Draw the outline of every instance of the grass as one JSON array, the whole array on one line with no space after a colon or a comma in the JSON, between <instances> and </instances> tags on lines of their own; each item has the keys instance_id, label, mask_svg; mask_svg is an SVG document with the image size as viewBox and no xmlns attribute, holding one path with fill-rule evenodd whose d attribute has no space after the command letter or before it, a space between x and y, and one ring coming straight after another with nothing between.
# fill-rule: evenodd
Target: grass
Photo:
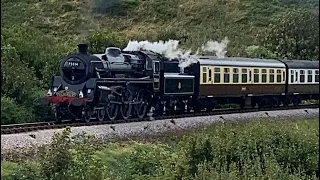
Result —
<instances>
[{"instance_id":1,"label":"grass","mask_svg":"<svg viewBox=\"0 0 320 180\"><path fill-rule=\"evenodd\" d=\"M134 0L115 0L111 1L101 0L78 1L70 0L41 1L31 0L26 1L14 0L5 0L1 2L3 15L1 28L10 28L21 25L27 25L39 30L47 36L57 39L62 42L66 41L73 44L82 41L93 32L98 30L109 29L119 32L127 39L146 40L155 41L161 39L165 40L170 38L182 40L182 46L195 48L200 46L209 39L222 40L226 35L231 41L229 48L229 55L243 55L244 50L248 45L258 44L257 34L266 28L273 18L286 9L295 7L317 9L319 5L318 1L310 0L307 2L280 0L269 2L248 0L240 1L210 0L154 0L150 1Z\"/></svg>"},{"instance_id":2,"label":"grass","mask_svg":"<svg viewBox=\"0 0 320 180\"><path fill-rule=\"evenodd\" d=\"M245 122L235 122L204 127L182 133L178 132L167 133L151 140L143 137L139 139L129 141L113 142L90 141L86 138L82 141L77 141L71 148L72 156L76 163L71 166L73 170L70 174L100 174L107 179L221 179L316 179L318 163L319 118L316 119L281 120L264 120ZM2 161L2 177L9 177L14 171L26 173L25 169L31 163L32 174L36 174L40 177L39 172L43 172L42 162L51 163L56 162L39 155L31 158L18 158L21 162ZM69 147L60 135L60 145L48 146L60 149L51 151L43 151L47 157L51 157L59 161L63 147ZM100 171L92 173L93 169L82 169L77 167L86 162L91 167L100 167ZM64 139L69 139L68 134Z\"/></svg>"}]
</instances>

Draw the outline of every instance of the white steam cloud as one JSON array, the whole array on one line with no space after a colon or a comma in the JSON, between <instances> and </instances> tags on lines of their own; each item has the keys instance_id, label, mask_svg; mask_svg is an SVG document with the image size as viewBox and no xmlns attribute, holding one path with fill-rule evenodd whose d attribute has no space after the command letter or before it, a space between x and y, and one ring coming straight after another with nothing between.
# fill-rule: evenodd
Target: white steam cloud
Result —
<instances>
[{"instance_id":1,"label":"white steam cloud","mask_svg":"<svg viewBox=\"0 0 320 180\"><path fill-rule=\"evenodd\" d=\"M182 49L178 47L179 43L179 41L175 40L163 41L155 42L143 41L137 42L139 41L130 41L127 46L127 47L122 50L129 51L147 50L152 51L161 54L170 59L178 59L180 63L179 64L180 69L183 71L183 69L189 66L193 63L197 63L197 59L196 57L199 53L200 50L205 51L214 52L218 58L224 58L225 55L227 51L226 50L229 41L227 37L225 37L220 43L216 41L210 40L206 42L203 46L194 53L192 53L191 49L187 50Z\"/></svg>"},{"instance_id":2,"label":"white steam cloud","mask_svg":"<svg viewBox=\"0 0 320 180\"><path fill-rule=\"evenodd\" d=\"M229 42L230 42L226 36L220 43L216 41L213 41L211 40L204 44L201 48L202 50L211 52L215 52L217 57L220 58L224 58L225 54L227 53L226 49Z\"/></svg>"}]
</instances>

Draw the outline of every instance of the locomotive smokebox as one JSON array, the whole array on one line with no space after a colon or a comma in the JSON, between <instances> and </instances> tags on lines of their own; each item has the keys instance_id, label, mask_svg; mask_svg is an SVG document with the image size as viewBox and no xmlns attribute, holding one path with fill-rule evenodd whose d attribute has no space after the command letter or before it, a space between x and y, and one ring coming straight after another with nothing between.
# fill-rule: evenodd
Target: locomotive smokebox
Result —
<instances>
[{"instance_id":1,"label":"locomotive smokebox","mask_svg":"<svg viewBox=\"0 0 320 180\"><path fill-rule=\"evenodd\" d=\"M88 45L86 44L78 44L78 49L79 53L86 54L87 54L88 49Z\"/></svg>"}]
</instances>

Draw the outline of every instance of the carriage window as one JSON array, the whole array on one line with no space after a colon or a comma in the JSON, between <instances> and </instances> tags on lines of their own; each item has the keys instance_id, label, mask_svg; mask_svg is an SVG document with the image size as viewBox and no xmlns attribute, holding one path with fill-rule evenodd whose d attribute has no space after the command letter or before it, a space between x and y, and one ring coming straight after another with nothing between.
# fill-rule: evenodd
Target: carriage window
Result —
<instances>
[{"instance_id":1,"label":"carriage window","mask_svg":"<svg viewBox=\"0 0 320 180\"><path fill-rule=\"evenodd\" d=\"M209 79L208 79L211 83L212 79L212 72L210 68L209 71Z\"/></svg>"},{"instance_id":2,"label":"carriage window","mask_svg":"<svg viewBox=\"0 0 320 180\"><path fill-rule=\"evenodd\" d=\"M294 81L294 70L291 70L290 76L291 82L292 84Z\"/></svg>"},{"instance_id":3,"label":"carriage window","mask_svg":"<svg viewBox=\"0 0 320 180\"><path fill-rule=\"evenodd\" d=\"M277 82L280 83L281 81L281 70L277 70L276 73L277 71Z\"/></svg>"},{"instance_id":4,"label":"carriage window","mask_svg":"<svg viewBox=\"0 0 320 180\"><path fill-rule=\"evenodd\" d=\"M228 68L224 68L224 83L229 83L230 79L230 75L229 72L230 74L230 69Z\"/></svg>"},{"instance_id":5,"label":"carriage window","mask_svg":"<svg viewBox=\"0 0 320 180\"><path fill-rule=\"evenodd\" d=\"M283 70L282 73L282 78L283 80L281 81L285 82L285 70Z\"/></svg>"},{"instance_id":6,"label":"carriage window","mask_svg":"<svg viewBox=\"0 0 320 180\"><path fill-rule=\"evenodd\" d=\"M207 68L205 67L203 67L203 83L206 83L207 81L207 74L206 71L207 73Z\"/></svg>"},{"instance_id":7,"label":"carriage window","mask_svg":"<svg viewBox=\"0 0 320 180\"><path fill-rule=\"evenodd\" d=\"M247 69L242 69L242 83L247 83Z\"/></svg>"},{"instance_id":8,"label":"carriage window","mask_svg":"<svg viewBox=\"0 0 320 180\"><path fill-rule=\"evenodd\" d=\"M238 83L239 81L239 69L237 68L233 68L233 83Z\"/></svg>"},{"instance_id":9,"label":"carriage window","mask_svg":"<svg viewBox=\"0 0 320 180\"><path fill-rule=\"evenodd\" d=\"M254 82L257 83L259 82L259 69L254 69Z\"/></svg>"},{"instance_id":10,"label":"carriage window","mask_svg":"<svg viewBox=\"0 0 320 180\"><path fill-rule=\"evenodd\" d=\"M295 71L295 78L296 76L295 80L297 83L298 79L298 73L299 72Z\"/></svg>"},{"instance_id":11,"label":"carriage window","mask_svg":"<svg viewBox=\"0 0 320 180\"><path fill-rule=\"evenodd\" d=\"M215 68L214 71L214 83L220 83L220 68Z\"/></svg>"},{"instance_id":12,"label":"carriage window","mask_svg":"<svg viewBox=\"0 0 320 180\"><path fill-rule=\"evenodd\" d=\"M262 83L266 83L267 81L267 73L266 75L267 71L266 69L262 69L261 72L262 74L262 78L261 76L262 80L261 79Z\"/></svg>"},{"instance_id":13,"label":"carriage window","mask_svg":"<svg viewBox=\"0 0 320 180\"><path fill-rule=\"evenodd\" d=\"M275 70L271 69L269 71L269 82L272 83L274 82L274 71Z\"/></svg>"},{"instance_id":14,"label":"carriage window","mask_svg":"<svg viewBox=\"0 0 320 180\"><path fill-rule=\"evenodd\" d=\"M203 67L203 72L206 72L207 70L207 68L205 67Z\"/></svg>"},{"instance_id":15,"label":"carriage window","mask_svg":"<svg viewBox=\"0 0 320 180\"><path fill-rule=\"evenodd\" d=\"M305 82L305 71L304 70L300 70L300 82Z\"/></svg>"},{"instance_id":16,"label":"carriage window","mask_svg":"<svg viewBox=\"0 0 320 180\"><path fill-rule=\"evenodd\" d=\"M308 82L312 82L312 70L308 70Z\"/></svg>"},{"instance_id":17,"label":"carriage window","mask_svg":"<svg viewBox=\"0 0 320 180\"><path fill-rule=\"evenodd\" d=\"M319 82L319 70L316 70L315 73L315 82Z\"/></svg>"}]
</instances>

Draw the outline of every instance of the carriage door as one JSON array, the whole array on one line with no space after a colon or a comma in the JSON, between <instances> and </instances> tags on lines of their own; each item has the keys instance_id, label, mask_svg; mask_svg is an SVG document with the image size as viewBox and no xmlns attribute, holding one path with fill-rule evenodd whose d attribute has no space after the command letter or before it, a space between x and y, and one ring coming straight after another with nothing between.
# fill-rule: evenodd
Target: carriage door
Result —
<instances>
[{"instance_id":1,"label":"carriage door","mask_svg":"<svg viewBox=\"0 0 320 180\"><path fill-rule=\"evenodd\" d=\"M252 84L253 80L253 70L254 69L248 68L248 83L251 84Z\"/></svg>"},{"instance_id":2,"label":"carriage door","mask_svg":"<svg viewBox=\"0 0 320 180\"><path fill-rule=\"evenodd\" d=\"M293 74L294 79L293 82L291 81L294 85L295 84L299 83L298 79L299 77L299 71L295 69L296 70L291 70L294 71L294 76Z\"/></svg>"},{"instance_id":3,"label":"carriage door","mask_svg":"<svg viewBox=\"0 0 320 180\"><path fill-rule=\"evenodd\" d=\"M158 61L153 61L153 87L155 91L159 91L160 83L160 62Z\"/></svg>"}]
</instances>

